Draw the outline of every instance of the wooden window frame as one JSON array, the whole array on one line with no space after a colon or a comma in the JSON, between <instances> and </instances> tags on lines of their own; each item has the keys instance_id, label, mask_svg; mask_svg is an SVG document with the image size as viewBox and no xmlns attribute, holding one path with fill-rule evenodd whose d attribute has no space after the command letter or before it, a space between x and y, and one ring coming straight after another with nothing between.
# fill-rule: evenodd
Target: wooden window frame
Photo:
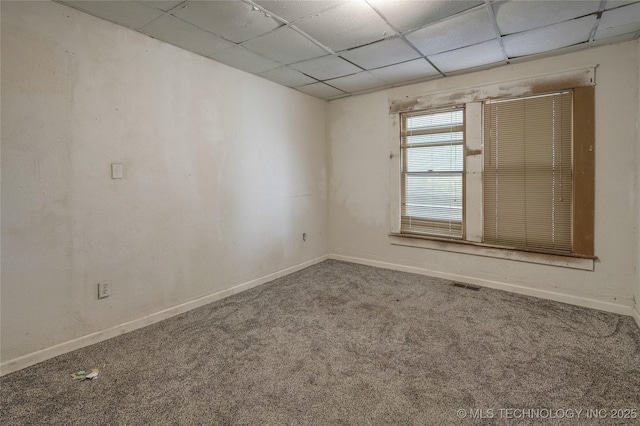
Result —
<instances>
[{"instance_id":1,"label":"wooden window frame","mask_svg":"<svg viewBox=\"0 0 640 426\"><path fill-rule=\"evenodd\" d=\"M573 230L574 234L573 243L573 254L588 257L595 257L594 236L595 226L595 86L574 87L574 109L573 130L574 134L573 147L573 190L574 194L573 207Z\"/></svg>"},{"instance_id":2,"label":"wooden window frame","mask_svg":"<svg viewBox=\"0 0 640 426\"><path fill-rule=\"evenodd\" d=\"M462 253L587 270L593 270L593 263L597 258L595 254L595 66L540 77L483 86L454 92L442 92L397 100L390 102L391 133L390 174L390 244ZM574 90L573 121L573 227L574 239L571 253L547 252L543 250L529 250L489 245L476 240L468 240L465 234L461 240L402 233L399 227L399 209L400 185L398 169L399 156L400 112L427 110L449 106L474 103L478 104L486 100L528 96L563 90ZM465 167L469 155L478 155L476 147L467 148L468 133L465 137ZM467 207L467 195L465 195L463 206L463 229L467 229L466 215ZM465 176L464 189L468 186ZM465 127L469 120L465 116Z\"/></svg>"}]
</instances>

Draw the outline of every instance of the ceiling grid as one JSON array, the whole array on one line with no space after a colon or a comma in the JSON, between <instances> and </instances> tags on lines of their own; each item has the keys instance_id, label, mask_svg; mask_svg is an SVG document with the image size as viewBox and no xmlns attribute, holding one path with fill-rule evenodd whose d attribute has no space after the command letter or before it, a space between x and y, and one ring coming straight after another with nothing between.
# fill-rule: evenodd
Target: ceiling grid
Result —
<instances>
[{"instance_id":1,"label":"ceiling grid","mask_svg":"<svg viewBox=\"0 0 640 426\"><path fill-rule=\"evenodd\" d=\"M497 66L543 56L640 38L640 0L547 0L257 0L99 1L54 0L61 3L201 55L311 95L328 100Z\"/></svg>"}]
</instances>

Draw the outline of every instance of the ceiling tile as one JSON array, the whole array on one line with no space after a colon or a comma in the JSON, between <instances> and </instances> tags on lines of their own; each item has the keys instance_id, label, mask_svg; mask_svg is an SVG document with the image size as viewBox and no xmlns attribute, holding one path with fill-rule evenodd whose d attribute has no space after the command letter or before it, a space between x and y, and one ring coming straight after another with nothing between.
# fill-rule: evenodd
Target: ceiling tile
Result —
<instances>
[{"instance_id":1,"label":"ceiling tile","mask_svg":"<svg viewBox=\"0 0 640 426\"><path fill-rule=\"evenodd\" d=\"M605 5L605 10L608 10L626 5L633 3L637 3L639 1L637 0L608 0L606 4Z\"/></svg>"},{"instance_id":2,"label":"ceiling tile","mask_svg":"<svg viewBox=\"0 0 640 426\"><path fill-rule=\"evenodd\" d=\"M337 88L346 92L357 92L387 85L388 83L377 78L367 72L362 72L360 73L338 78L327 81L327 83Z\"/></svg>"},{"instance_id":3,"label":"ceiling tile","mask_svg":"<svg viewBox=\"0 0 640 426\"><path fill-rule=\"evenodd\" d=\"M343 50L370 43L394 35L393 31L371 7L365 1L348 1L341 5L316 15L302 19L294 25L299 28L326 46L336 51Z\"/></svg>"},{"instance_id":4,"label":"ceiling tile","mask_svg":"<svg viewBox=\"0 0 640 426\"><path fill-rule=\"evenodd\" d=\"M293 63L325 55L329 52L318 46L302 35L289 27L283 27L261 36L255 38L243 43L243 46L264 56L285 64Z\"/></svg>"},{"instance_id":5,"label":"ceiling tile","mask_svg":"<svg viewBox=\"0 0 640 426\"><path fill-rule=\"evenodd\" d=\"M504 61L504 57L499 44L497 40L491 40L485 42L455 50L442 53L435 55L429 57L433 64L441 70L446 73L472 68Z\"/></svg>"},{"instance_id":6,"label":"ceiling tile","mask_svg":"<svg viewBox=\"0 0 640 426\"><path fill-rule=\"evenodd\" d=\"M402 0L391 1L387 0L369 0L369 3L381 13L392 26L402 32L421 27L432 23L482 4L484 4L484 1L438 1L432 0L428 1Z\"/></svg>"},{"instance_id":7,"label":"ceiling tile","mask_svg":"<svg viewBox=\"0 0 640 426\"><path fill-rule=\"evenodd\" d=\"M508 1L497 2L493 4L496 20L502 35L511 34L549 25L587 15L599 11L600 0L589 0L573 1L559 0L551 1L545 0L544 2L536 1L522 1L512 0Z\"/></svg>"},{"instance_id":8,"label":"ceiling tile","mask_svg":"<svg viewBox=\"0 0 640 426\"><path fill-rule=\"evenodd\" d=\"M281 64L257 54L241 46L235 46L210 55L212 59L230 66L236 68L252 73L260 73L280 66Z\"/></svg>"},{"instance_id":9,"label":"ceiling tile","mask_svg":"<svg viewBox=\"0 0 640 426\"><path fill-rule=\"evenodd\" d=\"M504 34L502 38L507 54L514 58L551 51L570 46L587 47L634 38L640 30L640 0L579 0L443 0L259 0L255 3L246 0L215 0L71 1L55 0L59 2L237 68L324 99L333 99L388 86L423 80L441 75L434 66L447 73L504 63L504 53L496 39L497 33L486 4L491 5ZM604 4L594 43L586 43L596 22L596 12ZM282 19L296 22L294 26L283 25ZM254 3L265 10L253 10ZM403 32L403 38L395 34L396 30ZM327 49L338 52L330 55Z\"/></svg>"},{"instance_id":10,"label":"ceiling tile","mask_svg":"<svg viewBox=\"0 0 640 426\"><path fill-rule=\"evenodd\" d=\"M274 19L266 16L262 12L254 11L249 4L239 1L190 1L185 7L172 12L176 16L199 27L222 37L235 43L240 43L262 34L266 33L282 25Z\"/></svg>"},{"instance_id":11,"label":"ceiling tile","mask_svg":"<svg viewBox=\"0 0 640 426\"><path fill-rule=\"evenodd\" d=\"M351 94L347 94L343 93L342 94L326 98L325 99L329 101L338 99L346 97L351 96Z\"/></svg>"},{"instance_id":12,"label":"ceiling tile","mask_svg":"<svg viewBox=\"0 0 640 426\"><path fill-rule=\"evenodd\" d=\"M640 22L614 27L606 28L602 28L598 27L594 40L598 41L620 36L625 35L629 35L629 37L624 39L631 39L638 38L634 35L640 31ZM624 41L616 39L615 42L619 42Z\"/></svg>"},{"instance_id":13,"label":"ceiling tile","mask_svg":"<svg viewBox=\"0 0 640 426\"><path fill-rule=\"evenodd\" d=\"M141 32L150 36L164 41L187 50L206 56L233 46L233 44L215 35L205 31L195 26L170 15L165 15L140 29Z\"/></svg>"},{"instance_id":14,"label":"ceiling tile","mask_svg":"<svg viewBox=\"0 0 640 426\"><path fill-rule=\"evenodd\" d=\"M323 83L318 82L313 84L297 87L296 89L312 96L313 96L325 99L334 96L343 94L343 92L337 89Z\"/></svg>"},{"instance_id":15,"label":"ceiling tile","mask_svg":"<svg viewBox=\"0 0 640 426\"><path fill-rule=\"evenodd\" d=\"M440 74L423 58L414 60L386 67L380 68L370 71L372 75L389 83L394 84L400 83L405 81L409 81L436 75Z\"/></svg>"},{"instance_id":16,"label":"ceiling tile","mask_svg":"<svg viewBox=\"0 0 640 426\"><path fill-rule=\"evenodd\" d=\"M168 11L174 7L184 2L186 0L171 1L167 0L163 1L164 0L159 0L157 1L142 1L141 3L154 7L163 11Z\"/></svg>"},{"instance_id":17,"label":"ceiling tile","mask_svg":"<svg viewBox=\"0 0 640 426\"><path fill-rule=\"evenodd\" d=\"M313 78L309 77L294 69L287 66L283 66L259 74L261 76L276 83L291 87L295 87L310 84L316 82Z\"/></svg>"},{"instance_id":18,"label":"ceiling tile","mask_svg":"<svg viewBox=\"0 0 640 426\"><path fill-rule=\"evenodd\" d=\"M335 55L330 55L290 65L296 69L319 80L324 80L343 76L356 73L362 71L361 69L354 65Z\"/></svg>"},{"instance_id":19,"label":"ceiling tile","mask_svg":"<svg viewBox=\"0 0 640 426\"><path fill-rule=\"evenodd\" d=\"M502 38L508 56L512 58L555 50L561 48L588 41L590 33L596 20L595 14L585 17L556 24L523 32L509 35Z\"/></svg>"},{"instance_id":20,"label":"ceiling tile","mask_svg":"<svg viewBox=\"0 0 640 426\"><path fill-rule=\"evenodd\" d=\"M604 12L599 23L595 38L597 40L620 35L632 32L640 31L640 3L636 3L631 5L607 11Z\"/></svg>"},{"instance_id":21,"label":"ceiling tile","mask_svg":"<svg viewBox=\"0 0 640 426\"><path fill-rule=\"evenodd\" d=\"M422 56L400 38L392 38L340 53L340 56L361 67L367 69L377 68L417 58Z\"/></svg>"},{"instance_id":22,"label":"ceiling tile","mask_svg":"<svg viewBox=\"0 0 640 426\"><path fill-rule=\"evenodd\" d=\"M476 10L467 12L415 31L406 36L409 41L413 44L425 55L430 55L463 47L495 38L497 35L493 24L487 10L483 8Z\"/></svg>"},{"instance_id":23,"label":"ceiling tile","mask_svg":"<svg viewBox=\"0 0 640 426\"><path fill-rule=\"evenodd\" d=\"M342 0L315 0L311 1L289 0L264 0L255 2L272 13L290 22L293 22L303 17L318 13L345 2Z\"/></svg>"},{"instance_id":24,"label":"ceiling tile","mask_svg":"<svg viewBox=\"0 0 640 426\"><path fill-rule=\"evenodd\" d=\"M64 1L63 3L98 17L129 28L136 29L145 25L162 15L162 11L138 2L91 1Z\"/></svg>"}]
</instances>

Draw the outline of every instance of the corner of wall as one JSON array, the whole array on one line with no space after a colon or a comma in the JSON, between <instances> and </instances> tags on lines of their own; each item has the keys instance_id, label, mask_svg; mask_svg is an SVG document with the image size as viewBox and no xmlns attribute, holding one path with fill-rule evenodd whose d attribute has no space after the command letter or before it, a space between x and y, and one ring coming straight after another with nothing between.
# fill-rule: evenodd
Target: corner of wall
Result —
<instances>
[{"instance_id":1,"label":"corner of wall","mask_svg":"<svg viewBox=\"0 0 640 426\"><path fill-rule=\"evenodd\" d=\"M634 310L640 312L640 168L640 134L637 119L640 102L638 93L628 88L640 89L640 41L607 46L538 59L520 64L456 76L387 90L374 96L355 96L330 103L327 116L330 171L329 175L330 257L351 261L369 262L385 268L406 268L417 273L441 273L453 278L481 281L485 285L631 316ZM388 95L401 98L486 85L491 81L527 79L591 66L598 63L596 106L596 136L599 146L596 209L596 249L601 261L592 272L582 271L443 252L418 250L390 244L387 217L380 212L389 205L388 184L379 171L387 165L388 135L380 124L388 115ZM627 179L626 193L639 194L635 201L630 196L628 208L611 211L610 204L615 201L606 188L622 179ZM357 164L340 160L354 153L363 154ZM626 162L626 168L622 169L619 162L636 152L637 161ZM606 134L613 130L621 137L615 146ZM634 233L624 232L625 226L637 229Z\"/></svg>"},{"instance_id":2,"label":"corner of wall","mask_svg":"<svg viewBox=\"0 0 640 426\"><path fill-rule=\"evenodd\" d=\"M330 106L332 101L325 101L324 106L325 128L325 154L326 176L326 194L327 198L326 207L327 241L326 248L327 255L331 254L333 247L333 242L331 220L332 203L333 198L331 189L332 185L333 168L332 155L331 121L330 116Z\"/></svg>"}]
</instances>

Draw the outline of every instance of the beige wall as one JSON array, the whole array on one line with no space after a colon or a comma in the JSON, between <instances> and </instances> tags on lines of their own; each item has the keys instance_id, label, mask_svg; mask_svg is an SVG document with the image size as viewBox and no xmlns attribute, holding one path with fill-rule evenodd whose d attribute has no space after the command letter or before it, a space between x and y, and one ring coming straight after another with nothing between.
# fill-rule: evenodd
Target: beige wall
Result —
<instances>
[{"instance_id":1,"label":"beige wall","mask_svg":"<svg viewBox=\"0 0 640 426\"><path fill-rule=\"evenodd\" d=\"M325 139L325 102L231 68L59 4L36 2L2 2L2 253L1 358L3 363L102 330L107 329L323 256L327 253L327 183ZM98 301L96 284L103 280L111 284L112 296ZM124 180L111 180L110 163L124 163Z\"/></svg>"},{"instance_id":2,"label":"beige wall","mask_svg":"<svg viewBox=\"0 0 640 426\"><path fill-rule=\"evenodd\" d=\"M330 161L329 205L330 252L344 259L451 278L627 314L632 314L634 286L638 279L635 266L638 261L638 242L634 230L638 223L635 196L636 156L638 108L638 50L636 41L493 69L329 102L328 111L328 137ZM593 272L432 250L391 245L389 237L389 100L465 88L556 73L570 69L596 65L596 209L595 250L599 259Z\"/></svg>"}]
</instances>

